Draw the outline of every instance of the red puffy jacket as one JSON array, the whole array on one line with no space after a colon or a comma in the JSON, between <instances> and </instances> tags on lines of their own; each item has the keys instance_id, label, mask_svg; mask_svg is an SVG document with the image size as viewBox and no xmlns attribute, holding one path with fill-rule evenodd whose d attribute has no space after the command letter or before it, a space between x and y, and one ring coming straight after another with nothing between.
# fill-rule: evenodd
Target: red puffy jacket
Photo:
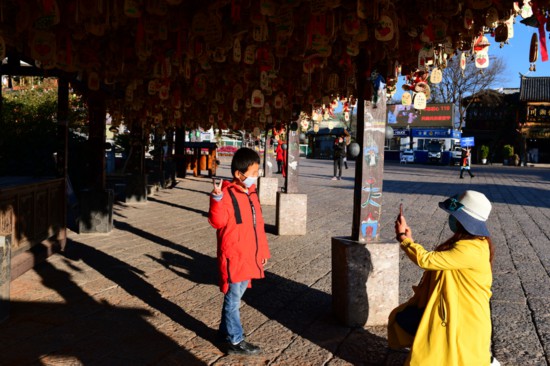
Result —
<instances>
[{"instance_id":1,"label":"red puffy jacket","mask_svg":"<svg viewBox=\"0 0 550 366\"><path fill-rule=\"evenodd\" d=\"M264 271L261 259L268 259L270 256L260 204L255 185L251 186L247 195L240 187L234 183L224 181L222 186L223 198L219 201L210 198L209 222L217 231L217 256L220 278L220 289L223 293L227 293L230 284L264 277Z\"/></svg>"}]
</instances>

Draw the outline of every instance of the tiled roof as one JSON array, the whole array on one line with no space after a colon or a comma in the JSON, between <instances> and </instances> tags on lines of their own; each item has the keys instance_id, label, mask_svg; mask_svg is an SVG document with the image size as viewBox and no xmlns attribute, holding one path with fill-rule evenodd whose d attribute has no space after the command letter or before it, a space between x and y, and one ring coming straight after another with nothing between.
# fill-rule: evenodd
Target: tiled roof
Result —
<instances>
[{"instance_id":1,"label":"tiled roof","mask_svg":"<svg viewBox=\"0 0 550 366\"><path fill-rule=\"evenodd\" d=\"M529 77L521 76L520 93L520 101L535 102L550 102L550 77Z\"/></svg>"}]
</instances>

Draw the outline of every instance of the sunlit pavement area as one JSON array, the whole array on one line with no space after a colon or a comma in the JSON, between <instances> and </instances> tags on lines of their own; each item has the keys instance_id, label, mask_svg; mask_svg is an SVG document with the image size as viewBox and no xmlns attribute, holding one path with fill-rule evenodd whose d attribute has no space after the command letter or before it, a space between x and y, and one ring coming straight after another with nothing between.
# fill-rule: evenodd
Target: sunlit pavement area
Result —
<instances>
[{"instance_id":1,"label":"sunlit pavement area","mask_svg":"<svg viewBox=\"0 0 550 366\"><path fill-rule=\"evenodd\" d=\"M247 340L262 347L262 354L253 357L227 356L215 341L223 297L217 286L215 231L207 223L208 195L212 187L211 179L187 177L174 188L160 191L145 204L115 204L115 229L108 235L70 233L66 252L56 255L12 282L10 318L0 325L0 365L400 365L407 353L388 352L385 327L351 329L340 325L331 315L331 237L351 235L354 163L344 173L343 181L332 181L332 161L301 160L299 189L308 196L307 236L275 236L275 206L263 206L272 256L264 280L255 281L244 297L241 312ZM458 167L386 163L383 187L382 237L393 237L393 222L401 202L416 240L430 249L450 236L446 215L436 204L446 197L470 188L485 193L494 204L489 223L496 249L492 306L494 353L502 365L549 365L550 358L550 169L543 167L472 166L476 178L459 179ZM402 255L400 266L400 299L404 302L412 293L411 286L419 280L421 272ZM229 165L225 163L217 170L220 177L230 177Z\"/></svg>"}]
</instances>

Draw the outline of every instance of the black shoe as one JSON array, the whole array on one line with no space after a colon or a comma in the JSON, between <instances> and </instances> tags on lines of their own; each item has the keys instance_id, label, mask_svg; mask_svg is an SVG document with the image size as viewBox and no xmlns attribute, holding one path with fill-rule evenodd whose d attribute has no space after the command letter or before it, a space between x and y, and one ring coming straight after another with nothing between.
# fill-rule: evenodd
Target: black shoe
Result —
<instances>
[{"instance_id":1,"label":"black shoe","mask_svg":"<svg viewBox=\"0 0 550 366\"><path fill-rule=\"evenodd\" d=\"M471 177L472 178L474 178L476 176L472 174Z\"/></svg>"},{"instance_id":2,"label":"black shoe","mask_svg":"<svg viewBox=\"0 0 550 366\"><path fill-rule=\"evenodd\" d=\"M229 343L228 350L228 354L245 355L254 355L259 354L261 350L260 347L254 345L245 341L246 340L242 340L241 342L235 345Z\"/></svg>"},{"instance_id":3,"label":"black shoe","mask_svg":"<svg viewBox=\"0 0 550 366\"><path fill-rule=\"evenodd\" d=\"M460 178L460 179L464 179L461 175Z\"/></svg>"}]
</instances>

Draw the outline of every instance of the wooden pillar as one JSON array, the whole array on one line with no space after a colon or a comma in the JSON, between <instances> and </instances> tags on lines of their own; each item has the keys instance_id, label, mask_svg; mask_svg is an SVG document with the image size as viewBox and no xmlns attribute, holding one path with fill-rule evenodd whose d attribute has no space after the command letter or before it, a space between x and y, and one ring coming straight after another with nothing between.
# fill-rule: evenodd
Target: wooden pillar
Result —
<instances>
[{"instance_id":1,"label":"wooden pillar","mask_svg":"<svg viewBox=\"0 0 550 366\"><path fill-rule=\"evenodd\" d=\"M365 78L367 61L363 50L357 64L358 98L357 121L357 141L360 145L360 153L356 159L356 166L354 192L354 200L351 238L339 237L332 237L332 306L335 317L347 326L377 326L387 324L389 313L399 304L399 244L392 240L385 242L380 239L380 225L382 210L382 192L386 111L386 94L384 85L378 90L374 90L372 81Z\"/></svg>"},{"instance_id":2,"label":"wooden pillar","mask_svg":"<svg viewBox=\"0 0 550 366\"><path fill-rule=\"evenodd\" d=\"M299 134L298 121L302 105L294 104L292 110L291 122L287 126L287 149L284 154L287 154L286 165L285 192L288 193L298 193L299 189L298 185L299 163L300 158L299 139Z\"/></svg>"},{"instance_id":3,"label":"wooden pillar","mask_svg":"<svg viewBox=\"0 0 550 366\"><path fill-rule=\"evenodd\" d=\"M64 178L64 192L67 192L68 176L68 122L69 100L69 89L67 79L60 77L58 80L58 105L57 112L58 130L57 167L58 175ZM64 248L66 243L67 211L67 194L63 194L62 202L58 203L61 205L62 219L59 235L58 236L62 250Z\"/></svg>"},{"instance_id":4,"label":"wooden pillar","mask_svg":"<svg viewBox=\"0 0 550 366\"><path fill-rule=\"evenodd\" d=\"M184 178L186 174L185 151L185 127L177 127L175 133L175 150L174 148L175 153L176 173L178 177Z\"/></svg>"},{"instance_id":5,"label":"wooden pillar","mask_svg":"<svg viewBox=\"0 0 550 366\"><path fill-rule=\"evenodd\" d=\"M101 190L105 189L105 162L106 124L106 105L104 95L100 92L93 92L89 94L88 98L89 120L89 128L90 166L88 182L91 188Z\"/></svg>"}]
</instances>

